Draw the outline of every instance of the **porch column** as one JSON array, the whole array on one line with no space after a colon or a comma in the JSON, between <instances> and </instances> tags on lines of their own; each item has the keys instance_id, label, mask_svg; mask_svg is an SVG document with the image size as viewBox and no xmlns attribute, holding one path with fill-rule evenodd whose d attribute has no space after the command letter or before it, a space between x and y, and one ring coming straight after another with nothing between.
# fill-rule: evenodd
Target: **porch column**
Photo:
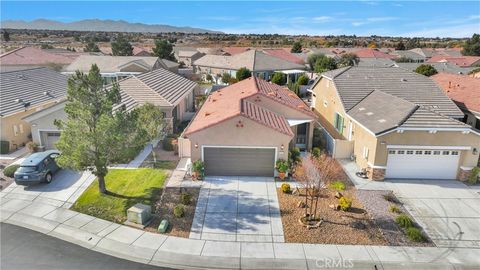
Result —
<instances>
[{"instance_id":1,"label":"porch column","mask_svg":"<svg viewBox=\"0 0 480 270\"><path fill-rule=\"evenodd\" d=\"M307 151L311 151L313 147L313 137L314 125L313 121L308 123L307 136L306 144L307 143L306 149Z\"/></svg>"}]
</instances>

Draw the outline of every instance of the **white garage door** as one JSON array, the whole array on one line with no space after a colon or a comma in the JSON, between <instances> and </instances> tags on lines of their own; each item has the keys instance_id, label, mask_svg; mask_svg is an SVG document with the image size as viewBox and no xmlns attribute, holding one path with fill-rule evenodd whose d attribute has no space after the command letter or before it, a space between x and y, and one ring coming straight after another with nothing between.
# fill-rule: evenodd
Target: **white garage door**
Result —
<instances>
[{"instance_id":1,"label":"white garage door","mask_svg":"<svg viewBox=\"0 0 480 270\"><path fill-rule=\"evenodd\" d=\"M60 132L57 132L53 131L51 132L42 132L42 137L43 143L42 143L45 147L46 150L55 149L55 143L59 140L60 136Z\"/></svg>"},{"instance_id":2,"label":"white garage door","mask_svg":"<svg viewBox=\"0 0 480 270\"><path fill-rule=\"evenodd\" d=\"M398 149L393 150L389 150L387 163L386 178L401 178L424 179L456 179L459 160L459 151L445 150L426 150Z\"/></svg>"}]
</instances>

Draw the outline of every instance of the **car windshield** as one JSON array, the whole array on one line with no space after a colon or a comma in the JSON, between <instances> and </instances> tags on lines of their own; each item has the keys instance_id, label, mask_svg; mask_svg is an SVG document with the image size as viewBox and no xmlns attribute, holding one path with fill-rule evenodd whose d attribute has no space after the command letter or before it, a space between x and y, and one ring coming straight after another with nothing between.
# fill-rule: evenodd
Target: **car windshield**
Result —
<instances>
[{"instance_id":1,"label":"car windshield","mask_svg":"<svg viewBox=\"0 0 480 270\"><path fill-rule=\"evenodd\" d=\"M25 173L32 172L36 171L37 167L35 166L22 166L17 169L17 172Z\"/></svg>"}]
</instances>

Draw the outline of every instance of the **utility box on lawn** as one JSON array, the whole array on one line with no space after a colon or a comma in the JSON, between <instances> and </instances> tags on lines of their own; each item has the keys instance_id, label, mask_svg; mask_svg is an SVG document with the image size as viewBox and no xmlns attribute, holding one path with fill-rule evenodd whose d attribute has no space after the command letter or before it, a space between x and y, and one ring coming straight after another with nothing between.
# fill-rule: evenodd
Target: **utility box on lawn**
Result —
<instances>
[{"instance_id":1,"label":"utility box on lawn","mask_svg":"<svg viewBox=\"0 0 480 270\"><path fill-rule=\"evenodd\" d=\"M151 218L151 206L146 205L138 203L128 209L127 212L127 220L130 222L142 225L147 225Z\"/></svg>"}]
</instances>

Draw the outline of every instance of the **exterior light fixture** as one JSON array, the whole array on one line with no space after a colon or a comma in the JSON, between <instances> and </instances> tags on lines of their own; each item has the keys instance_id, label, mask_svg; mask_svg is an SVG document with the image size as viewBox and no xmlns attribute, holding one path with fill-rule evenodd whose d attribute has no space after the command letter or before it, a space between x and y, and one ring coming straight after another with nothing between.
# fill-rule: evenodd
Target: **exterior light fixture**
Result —
<instances>
[{"instance_id":1,"label":"exterior light fixture","mask_svg":"<svg viewBox=\"0 0 480 270\"><path fill-rule=\"evenodd\" d=\"M195 148L198 148L198 143L195 143L194 147L195 145Z\"/></svg>"},{"instance_id":2,"label":"exterior light fixture","mask_svg":"<svg viewBox=\"0 0 480 270\"><path fill-rule=\"evenodd\" d=\"M283 152L284 148L284 144L281 145L281 149Z\"/></svg>"},{"instance_id":3,"label":"exterior light fixture","mask_svg":"<svg viewBox=\"0 0 480 270\"><path fill-rule=\"evenodd\" d=\"M473 148L472 154L473 153L475 155L479 154L478 153L478 149L477 148Z\"/></svg>"}]
</instances>

